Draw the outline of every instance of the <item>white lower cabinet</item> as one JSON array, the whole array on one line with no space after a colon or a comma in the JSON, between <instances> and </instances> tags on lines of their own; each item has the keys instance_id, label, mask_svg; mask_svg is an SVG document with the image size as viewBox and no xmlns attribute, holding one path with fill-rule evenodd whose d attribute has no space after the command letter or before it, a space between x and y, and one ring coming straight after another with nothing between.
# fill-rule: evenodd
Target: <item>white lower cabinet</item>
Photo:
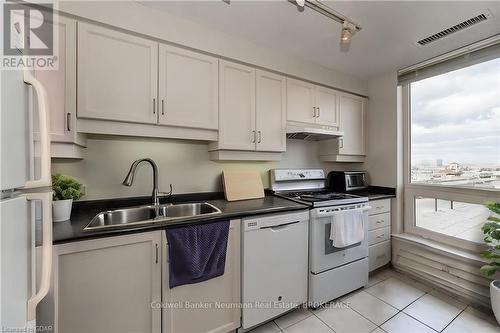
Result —
<instances>
[{"instance_id":1,"label":"white lower cabinet","mask_svg":"<svg viewBox=\"0 0 500 333\"><path fill-rule=\"evenodd\" d=\"M54 325L55 332L65 333L72 332L92 333L113 332L161 332L161 310L152 307L151 302L161 302L161 254L159 250L161 243L161 231L160 231L74 242L54 246L52 284L49 294L42 302L37 313L37 324Z\"/></svg>"},{"instance_id":2,"label":"white lower cabinet","mask_svg":"<svg viewBox=\"0 0 500 333\"><path fill-rule=\"evenodd\" d=\"M162 318L162 333L171 333L186 332L193 333L200 332L223 333L233 331L240 326L241 309L237 306L240 301L240 220L231 220L229 234L224 275L202 282L195 284L179 286L172 289L168 287L169 275L167 259L163 259L163 304L168 306L163 309ZM165 234L163 236L162 256L168 259L168 247ZM174 305L181 305L177 309ZM198 309L193 307L199 305Z\"/></svg>"},{"instance_id":3,"label":"white lower cabinet","mask_svg":"<svg viewBox=\"0 0 500 333\"><path fill-rule=\"evenodd\" d=\"M371 209L369 211L368 242L369 240L369 271L372 271L380 267L385 265L391 261L391 242L390 238L391 228L391 199L383 199L379 200L375 200L370 202Z\"/></svg>"},{"instance_id":4,"label":"white lower cabinet","mask_svg":"<svg viewBox=\"0 0 500 333\"><path fill-rule=\"evenodd\" d=\"M48 296L43 300L37 310L37 325L48 325L54 327L54 332L64 333L73 332L89 333L118 332L162 332L167 333L190 332L216 332L225 333L237 329L240 325L241 310L238 306L240 299L240 220L231 220L224 275L201 283L179 286L169 290L168 247L164 230L73 242L54 246L52 282ZM172 307L168 304L190 304L191 305L208 304L212 308ZM42 250L37 247L37 257Z\"/></svg>"},{"instance_id":5,"label":"white lower cabinet","mask_svg":"<svg viewBox=\"0 0 500 333\"><path fill-rule=\"evenodd\" d=\"M369 271L372 271L376 269L385 265L391 261L391 244L390 240L389 240L370 246L369 247Z\"/></svg>"}]
</instances>

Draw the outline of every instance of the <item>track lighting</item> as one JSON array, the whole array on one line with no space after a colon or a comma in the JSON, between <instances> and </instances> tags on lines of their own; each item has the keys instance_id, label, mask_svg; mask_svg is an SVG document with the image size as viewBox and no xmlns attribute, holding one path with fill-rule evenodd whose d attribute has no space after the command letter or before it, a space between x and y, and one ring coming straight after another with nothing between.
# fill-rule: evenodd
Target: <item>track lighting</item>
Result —
<instances>
[{"instance_id":1,"label":"track lighting","mask_svg":"<svg viewBox=\"0 0 500 333\"><path fill-rule=\"evenodd\" d=\"M360 25L354 22L342 14L337 12L330 7L326 5L319 0L287 0L291 3L299 7L299 11L303 11L306 6L309 9L313 10L333 20L342 24L341 40L341 44L347 45L350 44L353 35L362 29Z\"/></svg>"},{"instance_id":2,"label":"track lighting","mask_svg":"<svg viewBox=\"0 0 500 333\"><path fill-rule=\"evenodd\" d=\"M352 37L356 32L356 26L346 20L345 20L342 25L341 42L343 44L349 44L351 41Z\"/></svg>"}]
</instances>

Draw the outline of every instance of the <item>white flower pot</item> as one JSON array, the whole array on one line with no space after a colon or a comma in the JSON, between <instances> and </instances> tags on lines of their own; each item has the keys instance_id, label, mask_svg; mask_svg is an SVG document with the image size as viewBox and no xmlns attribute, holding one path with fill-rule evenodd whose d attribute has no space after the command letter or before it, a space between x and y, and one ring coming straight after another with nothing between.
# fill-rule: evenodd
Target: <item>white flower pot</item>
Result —
<instances>
[{"instance_id":1,"label":"white flower pot","mask_svg":"<svg viewBox=\"0 0 500 333\"><path fill-rule=\"evenodd\" d=\"M53 213L52 211L53 218L53 222L60 222L69 220L70 218L72 207L73 199L69 199L65 200L61 200L53 201Z\"/></svg>"},{"instance_id":2,"label":"white flower pot","mask_svg":"<svg viewBox=\"0 0 500 333\"><path fill-rule=\"evenodd\" d=\"M490 295L492 307L495 317L498 323L500 324L500 280L495 280L490 283Z\"/></svg>"}]
</instances>

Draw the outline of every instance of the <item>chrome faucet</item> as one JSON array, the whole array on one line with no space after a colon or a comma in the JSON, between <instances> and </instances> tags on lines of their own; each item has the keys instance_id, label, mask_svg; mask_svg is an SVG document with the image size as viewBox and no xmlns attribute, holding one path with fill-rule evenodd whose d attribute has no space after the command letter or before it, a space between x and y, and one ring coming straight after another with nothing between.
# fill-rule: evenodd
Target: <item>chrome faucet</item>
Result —
<instances>
[{"instance_id":1,"label":"chrome faucet","mask_svg":"<svg viewBox=\"0 0 500 333\"><path fill-rule=\"evenodd\" d=\"M141 162L148 162L151 166L153 170L153 181L152 200L152 204L156 206L159 205L159 198L160 194L171 195L172 193L172 186L170 183L170 193L164 193L159 191L158 182L158 168L156 164L152 159L148 158L142 158L144 159L139 159L133 162L127 175L122 183L124 185L130 187L133 183L137 167Z\"/></svg>"}]
</instances>

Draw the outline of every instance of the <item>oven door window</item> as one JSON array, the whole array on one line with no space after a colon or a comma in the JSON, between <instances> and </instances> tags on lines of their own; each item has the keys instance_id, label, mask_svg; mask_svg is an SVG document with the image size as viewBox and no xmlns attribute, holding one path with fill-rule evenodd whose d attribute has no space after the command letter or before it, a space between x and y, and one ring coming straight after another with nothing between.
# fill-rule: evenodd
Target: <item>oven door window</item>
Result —
<instances>
[{"instance_id":1,"label":"oven door window","mask_svg":"<svg viewBox=\"0 0 500 333\"><path fill-rule=\"evenodd\" d=\"M350 262L366 257L368 255L367 240L368 242L367 228L365 228L365 239L358 245L354 245L350 247L341 249L334 248L330 239L331 217L317 217L310 220L310 252L311 258L310 262L312 274L319 273ZM366 219L365 223L367 223L367 215Z\"/></svg>"}]
</instances>

